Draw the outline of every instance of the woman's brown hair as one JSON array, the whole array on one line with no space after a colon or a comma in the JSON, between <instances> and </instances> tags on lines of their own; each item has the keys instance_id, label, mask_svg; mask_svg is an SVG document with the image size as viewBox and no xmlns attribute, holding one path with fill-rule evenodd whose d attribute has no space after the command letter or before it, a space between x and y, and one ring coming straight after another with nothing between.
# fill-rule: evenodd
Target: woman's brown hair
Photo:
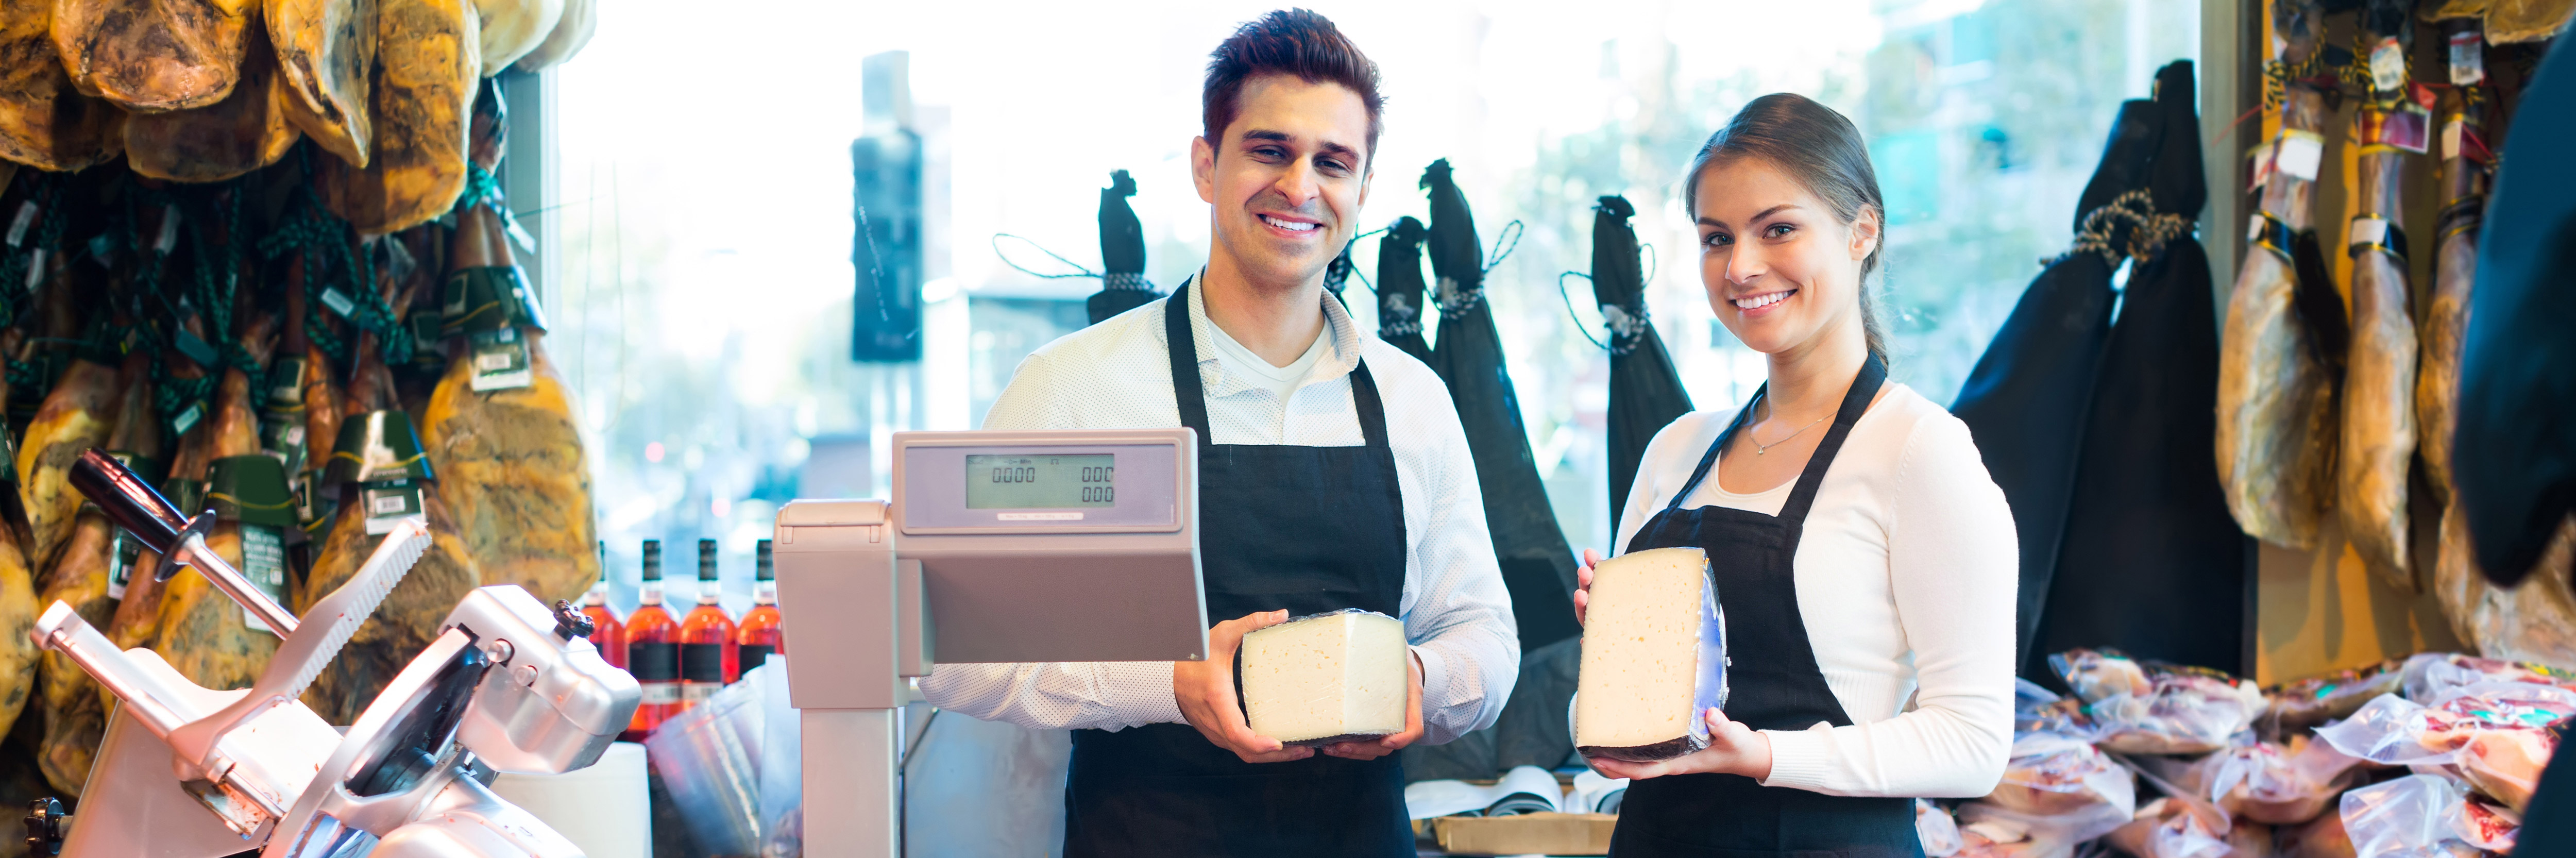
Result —
<instances>
[{"instance_id":1,"label":"woman's brown hair","mask_svg":"<svg viewBox=\"0 0 2576 858\"><path fill-rule=\"evenodd\" d=\"M1752 157L1776 167L1826 203L1837 220L1847 225L1855 222L1865 210L1881 217L1880 239L1863 262L1859 295L1867 349L1883 361L1888 358L1884 333L1868 283L1883 251L1885 205L1863 137L1845 116L1811 99L1791 93L1773 93L1748 103L1700 148L1687 169L1682 189L1685 210L1696 218L1696 187L1709 165Z\"/></svg>"}]
</instances>

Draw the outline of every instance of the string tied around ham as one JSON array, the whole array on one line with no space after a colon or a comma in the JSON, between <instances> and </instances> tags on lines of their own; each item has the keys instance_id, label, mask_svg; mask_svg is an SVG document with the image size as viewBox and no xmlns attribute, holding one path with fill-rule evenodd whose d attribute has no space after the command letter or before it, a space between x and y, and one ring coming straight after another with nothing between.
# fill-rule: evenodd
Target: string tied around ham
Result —
<instances>
[{"instance_id":1,"label":"string tied around ham","mask_svg":"<svg viewBox=\"0 0 2576 858\"><path fill-rule=\"evenodd\" d=\"M2115 268L2125 259L2144 262L2159 254L2167 242L2191 232L2194 222L2190 216L2158 212L2149 189L2139 188L2123 193L2108 203L2087 213L2069 250L2059 256L2041 260L2042 267L2082 253L2099 253L2107 264Z\"/></svg>"}]
</instances>

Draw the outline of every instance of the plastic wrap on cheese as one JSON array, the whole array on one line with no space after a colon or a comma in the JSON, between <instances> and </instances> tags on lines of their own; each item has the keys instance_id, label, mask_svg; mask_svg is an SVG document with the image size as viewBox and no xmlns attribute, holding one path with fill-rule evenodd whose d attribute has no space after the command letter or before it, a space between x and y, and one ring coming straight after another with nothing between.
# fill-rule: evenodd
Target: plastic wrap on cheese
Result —
<instances>
[{"instance_id":1,"label":"plastic wrap on cheese","mask_svg":"<svg viewBox=\"0 0 2576 858\"><path fill-rule=\"evenodd\" d=\"M1723 614L1705 554L1700 548L1678 547L1635 552L1603 561L1594 569L1575 700L1575 743L1583 756L1645 762L1682 756L1708 747L1709 735L1704 713L1725 703L1727 665Z\"/></svg>"},{"instance_id":2,"label":"plastic wrap on cheese","mask_svg":"<svg viewBox=\"0 0 2576 858\"><path fill-rule=\"evenodd\" d=\"M1354 608L1296 618L1246 634L1240 647L1238 676L1247 723L1252 732L1289 744L1313 746L1398 733L1406 729L1410 655L1401 620Z\"/></svg>"}]
</instances>

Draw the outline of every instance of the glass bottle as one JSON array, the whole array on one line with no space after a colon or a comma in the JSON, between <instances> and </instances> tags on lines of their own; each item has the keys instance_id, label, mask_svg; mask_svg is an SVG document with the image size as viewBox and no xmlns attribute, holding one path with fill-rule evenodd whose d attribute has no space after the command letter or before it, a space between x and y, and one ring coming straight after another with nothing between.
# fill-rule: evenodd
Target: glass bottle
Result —
<instances>
[{"instance_id":1,"label":"glass bottle","mask_svg":"<svg viewBox=\"0 0 2576 858\"><path fill-rule=\"evenodd\" d=\"M734 643L736 624L718 603L720 592L716 540L702 538L698 544L699 564L697 605L681 621L678 639L680 646L681 710L693 706L709 697L736 678Z\"/></svg>"},{"instance_id":2,"label":"glass bottle","mask_svg":"<svg viewBox=\"0 0 2576 858\"><path fill-rule=\"evenodd\" d=\"M771 653L784 654L782 619L777 603L772 541L763 538L756 545L756 571L753 606L741 619L736 638L736 661L739 671L760 667Z\"/></svg>"},{"instance_id":3,"label":"glass bottle","mask_svg":"<svg viewBox=\"0 0 2576 858\"><path fill-rule=\"evenodd\" d=\"M642 687L642 700L628 730L640 738L680 710L678 624L664 607L660 540L644 540L642 547L643 557L639 607L627 617L624 626L627 643L628 669Z\"/></svg>"},{"instance_id":4,"label":"glass bottle","mask_svg":"<svg viewBox=\"0 0 2576 858\"><path fill-rule=\"evenodd\" d=\"M590 639L610 666L626 668L628 654L625 647L624 623L607 604L608 583L606 579L605 549L603 541L599 546L602 575L587 591L581 604L581 611L595 624Z\"/></svg>"}]
</instances>

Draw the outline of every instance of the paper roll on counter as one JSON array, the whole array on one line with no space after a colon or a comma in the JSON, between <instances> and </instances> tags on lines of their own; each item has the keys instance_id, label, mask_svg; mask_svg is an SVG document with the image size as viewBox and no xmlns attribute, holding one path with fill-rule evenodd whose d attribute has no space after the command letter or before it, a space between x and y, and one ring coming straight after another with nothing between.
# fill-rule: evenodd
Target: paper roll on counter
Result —
<instances>
[{"instance_id":1,"label":"paper roll on counter","mask_svg":"<svg viewBox=\"0 0 2576 858\"><path fill-rule=\"evenodd\" d=\"M491 787L494 793L530 812L582 849L587 858L651 858L651 824L649 808L646 755L643 744L620 742L613 744L592 767L554 775L501 774Z\"/></svg>"}]
</instances>

